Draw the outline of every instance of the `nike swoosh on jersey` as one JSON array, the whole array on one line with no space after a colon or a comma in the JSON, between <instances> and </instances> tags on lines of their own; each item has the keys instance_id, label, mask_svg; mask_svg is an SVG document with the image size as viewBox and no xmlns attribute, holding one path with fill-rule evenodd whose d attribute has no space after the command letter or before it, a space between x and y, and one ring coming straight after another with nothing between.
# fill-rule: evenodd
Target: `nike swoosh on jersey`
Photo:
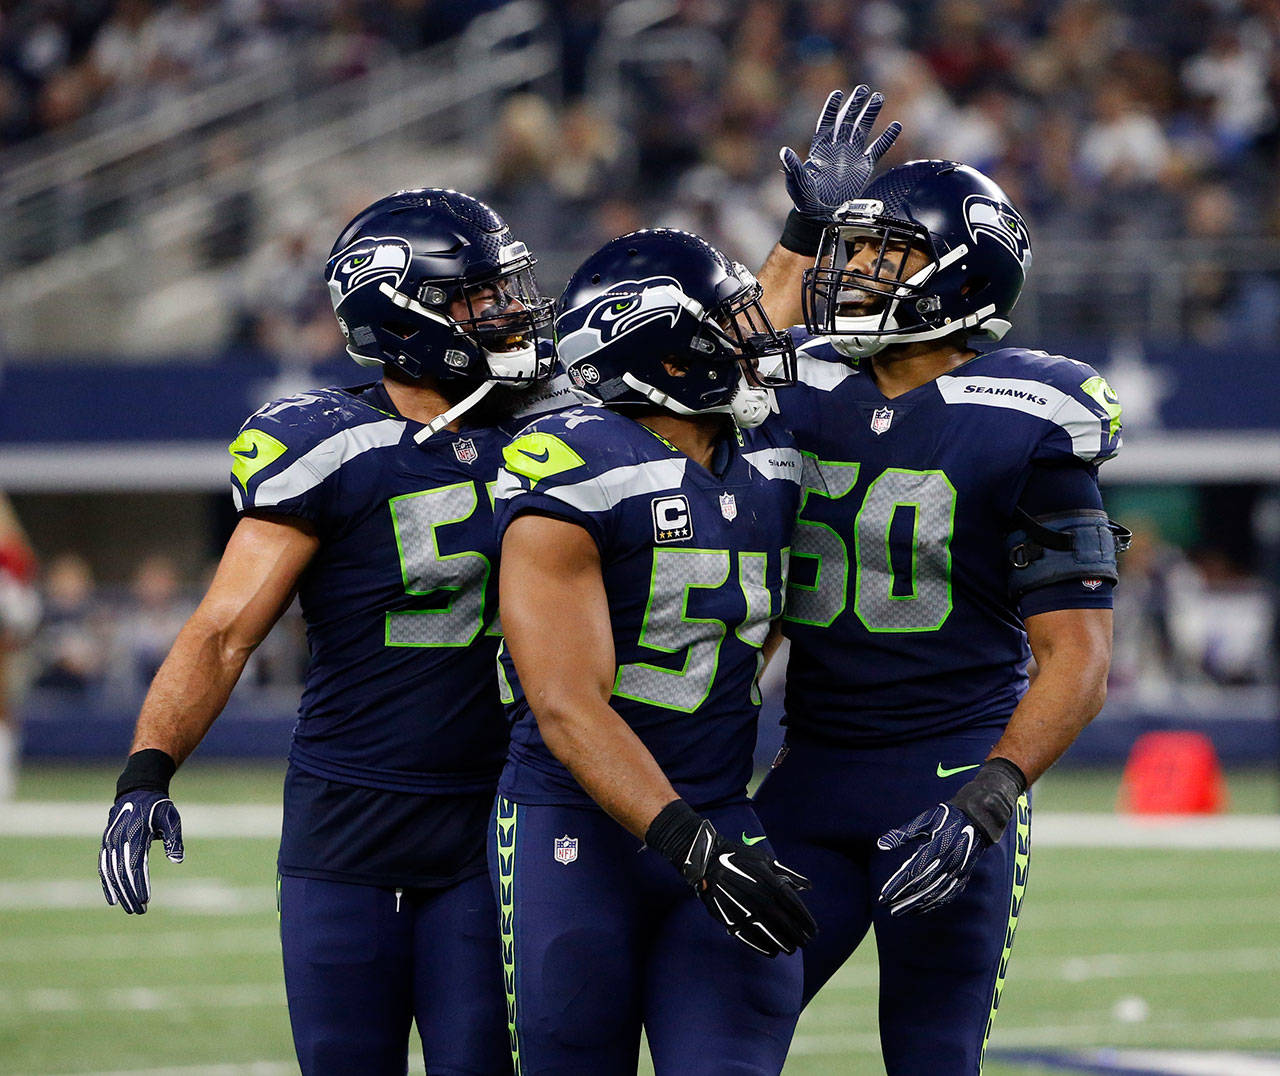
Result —
<instances>
[{"instance_id":1,"label":"nike swoosh on jersey","mask_svg":"<svg viewBox=\"0 0 1280 1076\"><path fill-rule=\"evenodd\" d=\"M762 835L754 837L748 837L744 831L742 834L741 840L744 845L751 846L756 844L766 839L765 835Z\"/></svg>"},{"instance_id":2,"label":"nike swoosh on jersey","mask_svg":"<svg viewBox=\"0 0 1280 1076\"><path fill-rule=\"evenodd\" d=\"M252 450L236 449L234 453L244 459L253 459L258 456L260 446L256 443L252 445Z\"/></svg>"},{"instance_id":3,"label":"nike swoosh on jersey","mask_svg":"<svg viewBox=\"0 0 1280 1076\"><path fill-rule=\"evenodd\" d=\"M945 778L959 773L978 768L982 764L972 764L949 768L944 767L942 763L938 762L936 770L936 775L940 778Z\"/></svg>"},{"instance_id":4,"label":"nike swoosh on jersey","mask_svg":"<svg viewBox=\"0 0 1280 1076\"><path fill-rule=\"evenodd\" d=\"M539 463L546 463L549 459L550 453L549 449L544 449L539 453L534 453L526 449L519 449L522 454Z\"/></svg>"}]
</instances>

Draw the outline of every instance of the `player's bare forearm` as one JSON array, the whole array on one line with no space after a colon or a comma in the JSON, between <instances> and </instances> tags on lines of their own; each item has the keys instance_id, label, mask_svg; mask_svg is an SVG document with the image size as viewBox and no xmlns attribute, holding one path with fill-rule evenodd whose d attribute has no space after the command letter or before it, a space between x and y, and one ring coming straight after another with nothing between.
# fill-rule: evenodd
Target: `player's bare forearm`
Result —
<instances>
[{"instance_id":1,"label":"player's bare forearm","mask_svg":"<svg viewBox=\"0 0 1280 1076\"><path fill-rule=\"evenodd\" d=\"M131 750L159 749L181 764L201 740L226 703L249 657L291 602L298 580L319 544L306 524L246 517L237 525L205 598L183 628L152 683L139 716Z\"/></svg>"},{"instance_id":2,"label":"player's bare forearm","mask_svg":"<svg viewBox=\"0 0 1280 1076\"><path fill-rule=\"evenodd\" d=\"M803 272L814 264L814 256L798 254L777 243L773 248L756 276L763 289L762 304L772 324L780 328L801 324L803 320L801 300Z\"/></svg>"},{"instance_id":3,"label":"player's bare forearm","mask_svg":"<svg viewBox=\"0 0 1280 1076\"><path fill-rule=\"evenodd\" d=\"M1041 613L1026 619L1026 629L1039 672L1014 712L1005 731L989 756L1008 758L1022 770L1030 784L1040 777L1067 749L1103 705L1111 656L1112 632L1112 611L1104 609L1075 609Z\"/></svg>"},{"instance_id":4,"label":"player's bare forearm","mask_svg":"<svg viewBox=\"0 0 1280 1076\"><path fill-rule=\"evenodd\" d=\"M652 819L678 796L644 744L609 704L616 668L612 632L598 551L588 532L573 523L536 515L521 515L508 527L503 541L500 581L500 602L504 634L523 689L547 747L601 807L632 833L643 839Z\"/></svg>"},{"instance_id":5,"label":"player's bare forearm","mask_svg":"<svg viewBox=\"0 0 1280 1076\"><path fill-rule=\"evenodd\" d=\"M782 620L779 616L771 622L768 633L762 647L762 651L764 659L764 664L767 668L782 641Z\"/></svg>"}]
</instances>

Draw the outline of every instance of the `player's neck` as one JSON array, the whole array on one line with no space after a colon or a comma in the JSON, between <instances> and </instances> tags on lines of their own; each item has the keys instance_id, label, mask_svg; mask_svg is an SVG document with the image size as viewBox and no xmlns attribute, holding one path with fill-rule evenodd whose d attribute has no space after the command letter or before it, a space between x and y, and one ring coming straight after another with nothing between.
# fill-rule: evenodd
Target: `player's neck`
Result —
<instances>
[{"instance_id":1,"label":"player's neck","mask_svg":"<svg viewBox=\"0 0 1280 1076\"><path fill-rule=\"evenodd\" d=\"M450 408L451 403L438 389L432 380L426 379L413 382L402 381L384 376L382 383L388 395L399 413L406 418L425 425L433 421ZM456 419L445 427L456 432L460 427L460 420Z\"/></svg>"},{"instance_id":2,"label":"player's neck","mask_svg":"<svg viewBox=\"0 0 1280 1076\"><path fill-rule=\"evenodd\" d=\"M905 344L887 348L869 360L869 370L882 394L887 398L897 397L937 378L976 356L978 352L965 348L957 348L954 343L945 340L927 341Z\"/></svg>"},{"instance_id":3,"label":"player's neck","mask_svg":"<svg viewBox=\"0 0 1280 1076\"><path fill-rule=\"evenodd\" d=\"M705 469L710 470L715 446L725 429L724 416L718 414L685 416L676 415L668 412L653 412L636 417L638 421Z\"/></svg>"}]
</instances>

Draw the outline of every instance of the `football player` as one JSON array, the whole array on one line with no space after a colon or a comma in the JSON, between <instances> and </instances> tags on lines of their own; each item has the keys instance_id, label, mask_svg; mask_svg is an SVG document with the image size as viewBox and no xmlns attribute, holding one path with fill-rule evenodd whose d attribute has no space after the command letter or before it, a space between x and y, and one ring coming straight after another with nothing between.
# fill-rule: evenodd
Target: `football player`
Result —
<instances>
[{"instance_id":1,"label":"football player","mask_svg":"<svg viewBox=\"0 0 1280 1076\"><path fill-rule=\"evenodd\" d=\"M495 812L490 861L500 905L512 1051L521 1073L634 1073L643 1023L657 1073L780 1071L800 1007L801 967L793 953L815 929L796 892L808 882L778 862L746 798L759 703L756 680L771 622L780 613L791 532L800 495L800 458L789 437L769 415L768 394L753 370L757 359L780 365L778 383L792 380L792 345L763 317L755 277L695 235L671 230L633 232L608 243L577 269L559 302L555 334L569 376L604 405L539 419L506 449L497 492L505 676L513 735Z\"/></svg>"},{"instance_id":2,"label":"football player","mask_svg":"<svg viewBox=\"0 0 1280 1076\"><path fill-rule=\"evenodd\" d=\"M310 660L285 783L278 886L285 979L296 1049L303 1073L404 1073L410 1024L416 1019L429 1072L509 1073L496 912L485 867L485 834L508 737L496 681L496 553L490 492L503 446L528 417L574 394L566 387L511 390L546 379L552 302L538 293L531 255L490 207L458 191L423 189L399 192L370 205L343 228L325 269L333 304L351 358L382 373L378 380L350 389L326 388L274 401L250 417L232 444L232 493L241 516L204 601L184 628L147 694L102 844L99 869L107 902L143 914L151 897L147 853L154 834L174 862L183 858L181 828L168 783L224 706L250 654L297 593L308 628Z\"/></svg>"},{"instance_id":3,"label":"football player","mask_svg":"<svg viewBox=\"0 0 1280 1076\"><path fill-rule=\"evenodd\" d=\"M812 998L874 926L880 966L880 1037L889 1076L947 1076L979 1072L1004 979L1027 876L1033 782L1061 755L1102 705L1110 657L1112 588L1126 532L1107 518L1097 484L1097 467L1120 450L1121 405L1104 379L1084 363L1020 347L980 351L977 342L1003 338L1032 260L1026 223L1000 187L971 167L947 160L916 161L891 169L863 189L867 176L848 174L842 189L834 155L818 151L804 164L783 158L796 211L769 263L771 287L804 261L798 386L777 393L778 406L804 455L803 502L793 545L785 621L790 650L786 692L786 741L754 804L781 857L814 880L807 902L823 930L805 952L805 1001ZM783 318L794 308L792 293L774 291L769 306ZM829 116L814 145L834 137ZM1027 666L1034 655L1038 672L1029 687Z\"/></svg>"}]
</instances>

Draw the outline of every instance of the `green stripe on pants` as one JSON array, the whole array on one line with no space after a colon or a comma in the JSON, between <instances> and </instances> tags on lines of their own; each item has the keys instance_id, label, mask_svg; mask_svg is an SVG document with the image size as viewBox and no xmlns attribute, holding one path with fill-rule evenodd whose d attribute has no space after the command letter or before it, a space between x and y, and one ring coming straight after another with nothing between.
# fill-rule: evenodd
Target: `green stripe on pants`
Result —
<instances>
[{"instance_id":1,"label":"green stripe on pants","mask_svg":"<svg viewBox=\"0 0 1280 1076\"><path fill-rule=\"evenodd\" d=\"M514 941L514 861L517 831L517 805L501 796L497 799L496 824L500 925L504 981L506 997L509 1039L515 1076L521 1076L521 1069L516 1019L517 1011Z\"/></svg>"},{"instance_id":2,"label":"green stripe on pants","mask_svg":"<svg viewBox=\"0 0 1280 1076\"><path fill-rule=\"evenodd\" d=\"M981 1072L986 1050L1003 989L1027 879L1030 853L1030 807L1028 798L1025 792L1019 799L1016 806L1016 827L1013 863L1013 880L1005 939L995 984L991 1008L984 1035L978 1070Z\"/></svg>"}]
</instances>

